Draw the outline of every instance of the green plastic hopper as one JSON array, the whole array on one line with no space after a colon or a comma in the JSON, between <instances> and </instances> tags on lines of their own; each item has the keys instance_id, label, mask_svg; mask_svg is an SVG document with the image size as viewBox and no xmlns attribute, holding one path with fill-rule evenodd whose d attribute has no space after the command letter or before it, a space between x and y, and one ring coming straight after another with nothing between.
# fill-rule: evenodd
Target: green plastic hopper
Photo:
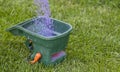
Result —
<instances>
[{"instance_id":1,"label":"green plastic hopper","mask_svg":"<svg viewBox=\"0 0 120 72\"><path fill-rule=\"evenodd\" d=\"M48 35L48 37L43 35L41 35L37 33L37 28L34 32L33 29L34 26L35 28L34 20L37 19L41 20L43 18L41 18L35 17L37 18L33 18L29 20L22 22L8 29L6 29L14 35L23 36L25 36L28 40L26 41L31 40L32 40L33 45L32 56L31 54L31 59L33 59L36 53L39 52L40 52L42 56L40 60L38 61L41 62L47 65L50 64L55 64L61 62L66 56L65 49L67 45L70 33L71 29L72 31L72 26L69 24L59 20L52 18L51 18L53 21L53 26L54 30L51 32L55 35L49 37ZM29 47L29 42L26 42L26 46ZM29 30L28 27L31 27Z\"/></svg>"}]
</instances>

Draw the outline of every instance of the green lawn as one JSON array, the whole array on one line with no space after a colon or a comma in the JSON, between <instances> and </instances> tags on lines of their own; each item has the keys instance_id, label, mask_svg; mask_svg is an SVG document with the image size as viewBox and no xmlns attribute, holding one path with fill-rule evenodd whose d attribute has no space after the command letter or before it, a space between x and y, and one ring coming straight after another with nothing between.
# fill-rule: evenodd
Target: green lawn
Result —
<instances>
[{"instance_id":1,"label":"green lawn","mask_svg":"<svg viewBox=\"0 0 120 72\"><path fill-rule=\"evenodd\" d=\"M35 8L32 0L0 0L0 72L120 72L120 1L118 0L49 0L50 2L50 6L53 19L54 18L70 23L73 27L73 28L68 45L66 50L67 54L66 58L63 62L59 64L54 67L53 66L49 66L47 67L39 63L32 65L31 65L23 60L28 56L29 52L25 45L24 44L24 37L17 37L5 31L9 27L14 25L27 19L29 19L35 16Z\"/></svg>"}]
</instances>

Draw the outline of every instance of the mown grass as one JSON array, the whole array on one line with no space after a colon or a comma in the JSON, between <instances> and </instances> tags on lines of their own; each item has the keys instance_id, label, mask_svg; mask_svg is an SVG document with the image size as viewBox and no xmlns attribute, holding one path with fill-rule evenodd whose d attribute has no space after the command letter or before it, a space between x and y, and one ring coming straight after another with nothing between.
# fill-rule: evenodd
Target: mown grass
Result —
<instances>
[{"instance_id":1,"label":"mown grass","mask_svg":"<svg viewBox=\"0 0 120 72\"><path fill-rule=\"evenodd\" d=\"M35 8L32 0L0 0L0 72L119 72L120 70L120 19L120 4L119 0L91 0L93 1L87 0L67 0L50 0L50 5L52 16L52 17L69 23L73 26L73 30L71 34L69 42L66 50L67 54L67 56L65 60L61 63L55 66L55 67L51 66L47 67L41 64L30 65L30 64L24 61L24 58L28 56L29 51L28 50L24 44L24 37L16 37L5 31L9 27L14 25L27 19L29 19L35 16L35 11L34 13Z\"/></svg>"}]
</instances>

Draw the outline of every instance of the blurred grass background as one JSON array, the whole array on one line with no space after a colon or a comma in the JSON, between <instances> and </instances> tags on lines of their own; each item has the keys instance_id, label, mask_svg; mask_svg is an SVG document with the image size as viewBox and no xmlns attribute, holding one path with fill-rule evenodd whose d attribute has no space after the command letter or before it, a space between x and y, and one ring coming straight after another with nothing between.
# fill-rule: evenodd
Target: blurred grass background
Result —
<instances>
[{"instance_id":1,"label":"blurred grass background","mask_svg":"<svg viewBox=\"0 0 120 72\"><path fill-rule=\"evenodd\" d=\"M67 54L66 58L63 62L59 64L54 67L51 66L47 67L41 64L36 63L35 65L31 65L23 60L28 56L29 52L25 45L24 44L24 37L16 37L5 31L9 27L14 25L27 19L29 19L35 16L35 8L33 2L33 0L0 0L0 72L120 72L120 1L118 0L67 0L49 0L52 16L52 17L69 23L73 26L73 30L71 34L69 42L66 50Z\"/></svg>"}]
</instances>

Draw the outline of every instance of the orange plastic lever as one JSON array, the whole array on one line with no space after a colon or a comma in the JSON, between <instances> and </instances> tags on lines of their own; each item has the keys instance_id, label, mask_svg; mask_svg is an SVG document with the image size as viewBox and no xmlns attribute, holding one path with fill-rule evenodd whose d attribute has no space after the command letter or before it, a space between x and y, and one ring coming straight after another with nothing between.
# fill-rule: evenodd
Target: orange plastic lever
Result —
<instances>
[{"instance_id":1,"label":"orange plastic lever","mask_svg":"<svg viewBox=\"0 0 120 72\"><path fill-rule=\"evenodd\" d=\"M36 54L33 61L30 61L30 64L33 64L37 62L41 57L41 53L36 53Z\"/></svg>"}]
</instances>

